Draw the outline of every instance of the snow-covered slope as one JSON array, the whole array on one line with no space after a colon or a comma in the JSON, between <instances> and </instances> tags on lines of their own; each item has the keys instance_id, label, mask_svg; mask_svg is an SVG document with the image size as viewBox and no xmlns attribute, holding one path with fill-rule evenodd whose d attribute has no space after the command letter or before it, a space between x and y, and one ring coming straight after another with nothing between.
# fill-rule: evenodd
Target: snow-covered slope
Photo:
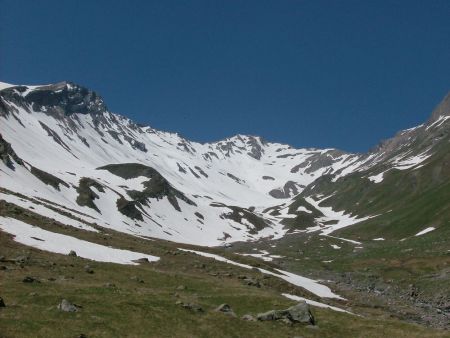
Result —
<instances>
[{"instance_id":1,"label":"snow-covered slope","mask_svg":"<svg viewBox=\"0 0 450 338\"><path fill-rule=\"evenodd\" d=\"M326 174L333 174L336 178L358 171L366 171L381 162L390 162L397 168L416 166L429 157L429 149L422 149L420 153L391 151L384 146L368 154L351 154L332 149L296 149L284 144L267 142L259 137L239 135L218 142L202 144L187 140L177 134L159 131L147 126L140 126L127 118L110 112L101 98L94 92L69 82L63 82L54 85L38 86L15 86L7 85L0 87L0 151L3 161L0 165L0 187L52 205L57 208L75 210L77 216L106 227L133 234L201 245L216 245L237 240L254 240L264 236L282 237L286 231L280 223L281 217L275 217L264 211L287 202L318 178ZM374 183L382 179L382 173L372 176ZM432 123L446 123L445 119Z\"/></svg>"}]
</instances>

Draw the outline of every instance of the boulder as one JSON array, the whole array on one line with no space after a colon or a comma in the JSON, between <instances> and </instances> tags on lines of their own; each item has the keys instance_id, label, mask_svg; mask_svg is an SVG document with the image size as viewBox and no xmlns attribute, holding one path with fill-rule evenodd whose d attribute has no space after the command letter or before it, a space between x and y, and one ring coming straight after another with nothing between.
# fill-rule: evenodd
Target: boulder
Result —
<instances>
[{"instance_id":1,"label":"boulder","mask_svg":"<svg viewBox=\"0 0 450 338\"><path fill-rule=\"evenodd\" d=\"M0 297L0 309L2 307L6 307L6 306L4 302L3 298Z\"/></svg>"},{"instance_id":2,"label":"boulder","mask_svg":"<svg viewBox=\"0 0 450 338\"><path fill-rule=\"evenodd\" d=\"M61 311L66 312L75 312L79 311L79 306L76 305L71 303L65 299L63 299L57 308Z\"/></svg>"},{"instance_id":3,"label":"boulder","mask_svg":"<svg viewBox=\"0 0 450 338\"><path fill-rule=\"evenodd\" d=\"M91 265L86 265L84 268L84 269L86 273L93 274L94 272L94 270L89 266Z\"/></svg>"},{"instance_id":4,"label":"boulder","mask_svg":"<svg viewBox=\"0 0 450 338\"><path fill-rule=\"evenodd\" d=\"M22 255L15 258L15 263L18 264L23 264L30 260L30 257L25 255Z\"/></svg>"},{"instance_id":5,"label":"boulder","mask_svg":"<svg viewBox=\"0 0 450 338\"><path fill-rule=\"evenodd\" d=\"M266 321L281 320L287 324L298 323L314 325L315 320L311 312L308 304L304 300L295 305L284 310L273 310L258 314L257 316L257 320L262 321Z\"/></svg>"},{"instance_id":6,"label":"boulder","mask_svg":"<svg viewBox=\"0 0 450 338\"><path fill-rule=\"evenodd\" d=\"M286 317L288 315L287 314L285 310L271 310L264 313L261 313L257 315L257 320L262 321L267 321L278 320Z\"/></svg>"},{"instance_id":7,"label":"boulder","mask_svg":"<svg viewBox=\"0 0 450 338\"><path fill-rule=\"evenodd\" d=\"M70 256L77 257L77 253L73 250L70 250L69 254L68 255Z\"/></svg>"},{"instance_id":8,"label":"boulder","mask_svg":"<svg viewBox=\"0 0 450 338\"><path fill-rule=\"evenodd\" d=\"M303 301L287 309L287 316L291 321L301 323L310 324L314 325L314 318L311 312L310 311L309 305L304 301Z\"/></svg>"},{"instance_id":9,"label":"boulder","mask_svg":"<svg viewBox=\"0 0 450 338\"><path fill-rule=\"evenodd\" d=\"M33 277L27 276L21 281L24 283L30 283L39 282L38 280Z\"/></svg>"},{"instance_id":10,"label":"boulder","mask_svg":"<svg viewBox=\"0 0 450 338\"><path fill-rule=\"evenodd\" d=\"M247 321L256 321L256 320L252 315L248 314L247 314L243 316L242 315L241 319Z\"/></svg>"},{"instance_id":11,"label":"boulder","mask_svg":"<svg viewBox=\"0 0 450 338\"><path fill-rule=\"evenodd\" d=\"M203 308L200 306L196 304L192 303L186 303L179 301L178 301L174 304L180 305L184 308L190 310L194 312L204 312Z\"/></svg>"},{"instance_id":12,"label":"boulder","mask_svg":"<svg viewBox=\"0 0 450 338\"><path fill-rule=\"evenodd\" d=\"M222 304L213 311L218 312L220 312L225 314L229 316L236 317L236 315L229 305L227 304Z\"/></svg>"},{"instance_id":13,"label":"boulder","mask_svg":"<svg viewBox=\"0 0 450 338\"><path fill-rule=\"evenodd\" d=\"M133 261L140 264L145 263L149 263L149 262L148 258L144 257L142 258L140 258Z\"/></svg>"}]
</instances>

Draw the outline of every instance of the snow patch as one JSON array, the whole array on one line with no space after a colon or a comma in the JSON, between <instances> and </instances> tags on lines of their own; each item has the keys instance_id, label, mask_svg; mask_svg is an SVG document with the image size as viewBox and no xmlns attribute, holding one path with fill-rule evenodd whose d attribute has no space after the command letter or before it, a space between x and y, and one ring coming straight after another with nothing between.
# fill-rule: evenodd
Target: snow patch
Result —
<instances>
[{"instance_id":1,"label":"snow patch","mask_svg":"<svg viewBox=\"0 0 450 338\"><path fill-rule=\"evenodd\" d=\"M282 293L282 297L283 296L292 300L297 301L304 301L308 304L314 306L322 308L327 308L338 312L342 312L354 315L354 313L347 311L343 309L326 304L319 302L307 299L303 297L298 296L285 293Z\"/></svg>"},{"instance_id":2,"label":"snow patch","mask_svg":"<svg viewBox=\"0 0 450 338\"><path fill-rule=\"evenodd\" d=\"M420 236L432 231L435 230L435 227L429 227L421 231L414 235L415 236Z\"/></svg>"},{"instance_id":3,"label":"snow patch","mask_svg":"<svg viewBox=\"0 0 450 338\"><path fill-rule=\"evenodd\" d=\"M314 280L304 277L288 272L277 269L274 269L279 273L275 273L265 269L257 268L260 271L265 274L271 275L282 279L294 285L301 287L322 298L328 298L345 299L332 292L331 289L326 286L321 284ZM235 262L218 255L199 251L180 248L177 248L182 251L195 253L195 254L206 257L237 266L248 269L252 269L255 268L249 265Z\"/></svg>"},{"instance_id":4,"label":"snow patch","mask_svg":"<svg viewBox=\"0 0 450 338\"><path fill-rule=\"evenodd\" d=\"M33 247L38 249L55 253L68 254L73 249L79 257L101 262L109 262L121 264L139 265L134 261L143 258L147 258L150 262L158 261L159 257L131 251L127 250L117 249L82 240L69 236L51 232L18 220L13 218L5 217L0 216L0 229L13 235L16 242Z\"/></svg>"}]
</instances>

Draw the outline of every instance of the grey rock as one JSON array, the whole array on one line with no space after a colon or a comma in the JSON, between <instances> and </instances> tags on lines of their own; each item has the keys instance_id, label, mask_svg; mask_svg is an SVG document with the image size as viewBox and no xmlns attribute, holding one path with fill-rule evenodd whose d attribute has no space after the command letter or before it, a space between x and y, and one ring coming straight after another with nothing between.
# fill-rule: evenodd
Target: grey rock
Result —
<instances>
[{"instance_id":1,"label":"grey rock","mask_svg":"<svg viewBox=\"0 0 450 338\"><path fill-rule=\"evenodd\" d=\"M136 260L134 260L134 262L142 264L140 263L149 263L149 262L148 258L142 257L144 258L140 258Z\"/></svg>"},{"instance_id":2,"label":"grey rock","mask_svg":"<svg viewBox=\"0 0 450 338\"><path fill-rule=\"evenodd\" d=\"M91 265L86 265L84 268L84 269L86 273L93 274L94 272L94 270L89 266Z\"/></svg>"},{"instance_id":3,"label":"grey rock","mask_svg":"<svg viewBox=\"0 0 450 338\"><path fill-rule=\"evenodd\" d=\"M224 303L217 307L214 311L223 313L230 316L235 317L236 317L236 315L229 305Z\"/></svg>"},{"instance_id":4,"label":"grey rock","mask_svg":"<svg viewBox=\"0 0 450 338\"><path fill-rule=\"evenodd\" d=\"M27 276L21 281L24 283L30 283L39 282L38 280L33 277Z\"/></svg>"},{"instance_id":5,"label":"grey rock","mask_svg":"<svg viewBox=\"0 0 450 338\"><path fill-rule=\"evenodd\" d=\"M255 317L251 316L253 315L247 314L243 316L242 315L241 319L247 321L256 321Z\"/></svg>"},{"instance_id":6,"label":"grey rock","mask_svg":"<svg viewBox=\"0 0 450 338\"><path fill-rule=\"evenodd\" d=\"M67 312L75 312L79 311L79 306L76 305L71 303L65 299L64 298L58 306L58 308L60 311Z\"/></svg>"},{"instance_id":7,"label":"grey rock","mask_svg":"<svg viewBox=\"0 0 450 338\"><path fill-rule=\"evenodd\" d=\"M288 318L294 322L305 323L314 324L314 318L311 312L308 304L304 301L303 301L287 309L288 314Z\"/></svg>"},{"instance_id":8,"label":"grey rock","mask_svg":"<svg viewBox=\"0 0 450 338\"><path fill-rule=\"evenodd\" d=\"M68 255L70 256L77 257L77 253L73 250L71 250Z\"/></svg>"},{"instance_id":9,"label":"grey rock","mask_svg":"<svg viewBox=\"0 0 450 338\"><path fill-rule=\"evenodd\" d=\"M174 304L180 305L184 308L190 310L194 312L204 312L203 308L200 306L196 304L192 303L187 303L179 301L178 301Z\"/></svg>"},{"instance_id":10,"label":"grey rock","mask_svg":"<svg viewBox=\"0 0 450 338\"><path fill-rule=\"evenodd\" d=\"M140 278L136 276L132 276L131 278L130 276L130 279L137 282L143 284L141 283L145 283L143 282L145 281Z\"/></svg>"},{"instance_id":11,"label":"grey rock","mask_svg":"<svg viewBox=\"0 0 450 338\"><path fill-rule=\"evenodd\" d=\"M281 320L287 324L296 323L309 324L314 325L315 320L311 312L308 304L303 301L285 310L273 310L258 314L257 316L257 320L262 321L266 321Z\"/></svg>"},{"instance_id":12,"label":"grey rock","mask_svg":"<svg viewBox=\"0 0 450 338\"><path fill-rule=\"evenodd\" d=\"M28 256L22 256L24 255L16 257L15 262L18 264L23 264L27 262L28 260L29 262L30 257Z\"/></svg>"},{"instance_id":13,"label":"grey rock","mask_svg":"<svg viewBox=\"0 0 450 338\"><path fill-rule=\"evenodd\" d=\"M282 319L282 318L287 316L287 314L285 311L281 310L271 310L264 313L261 313L257 315L257 320L262 321L270 321Z\"/></svg>"}]
</instances>

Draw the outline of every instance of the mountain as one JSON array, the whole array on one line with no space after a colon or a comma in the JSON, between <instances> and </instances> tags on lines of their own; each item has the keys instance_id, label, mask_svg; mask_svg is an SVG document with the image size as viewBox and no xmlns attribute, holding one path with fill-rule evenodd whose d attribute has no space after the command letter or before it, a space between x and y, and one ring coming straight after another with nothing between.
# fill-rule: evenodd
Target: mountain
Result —
<instances>
[{"instance_id":1,"label":"mountain","mask_svg":"<svg viewBox=\"0 0 450 338\"><path fill-rule=\"evenodd\" d=\"M131 234L201 245L217 245L237 241L253 241L263 237L280 238L293 229L313 227L334 229L367 219L376 220L389 208L390 202L375 204L377 191L390 184L390 179L400 182L398 176L406 177L401 184L405 199L413 182L435 159L446 161L449 121L449 96L436 108L428 121L420 126L402 131L366 154L354 154L332 149L296 149L288 145L268 142L257 136L238 135L218 142L201 144L187 140L177 134L159 131L147 126L138 125L126 117L110 112L102 98L95 92L70 82L40 86L16 86L4 84L0 93L0 107L2 154L1 188L43 201L46 207L69 209L103 226ZM333 216L324 219L319 203L345 214L337 227L324 226L323 223L333 221ZM445 167L432 177L439 186L447 178ZM312 196L333 196L320 202L312 202ZM368 203L359 203L361 189ZM416 231L420 225L414 223L409 230ZM424 226L434 224L431 218Z\"/></svg>"},{"instance_id":2,"label":"mountain","mask_svg":"<svg viewBox=\"0 0 450 338\"><path fill-rule=\"evenodd\" d=\"M110 111L100 95L71 81L39 86L0 84L0 337L66 336L197 337L361 336L448 337L450 310L450 136L450 93L435 109L424 124L402 131L362 155L334 149L297 149L285 144L269 142L258 136L238 135L216 142L202 144L134 122Z\"/></svg>"}]
</instances>

